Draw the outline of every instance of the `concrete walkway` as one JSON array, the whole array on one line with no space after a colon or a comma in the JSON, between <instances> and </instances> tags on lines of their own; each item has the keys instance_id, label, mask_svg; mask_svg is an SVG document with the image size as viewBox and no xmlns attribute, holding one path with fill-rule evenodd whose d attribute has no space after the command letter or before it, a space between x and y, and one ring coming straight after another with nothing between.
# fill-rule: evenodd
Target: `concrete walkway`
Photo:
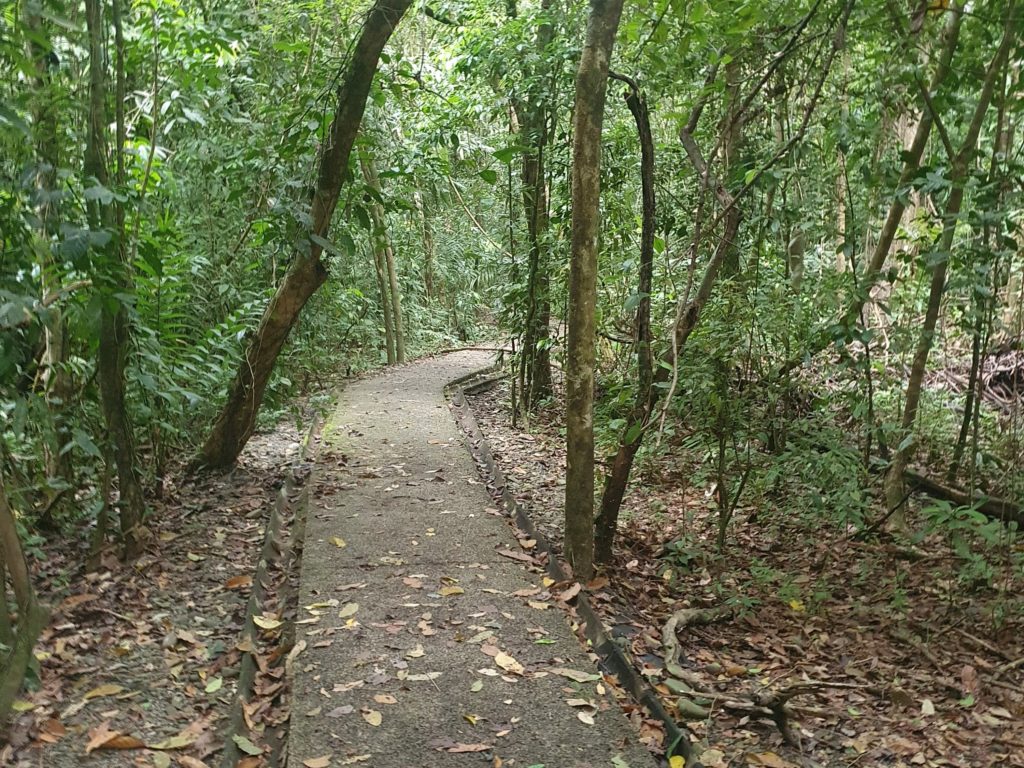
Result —
<instances>
[{"instance_id":1,"label":"concrete walkway","mask_svg":"<svg viewBox=\"0 0 1024 768\"><path fill-rule=\"evenodd\" d=\"M542 576L498 551L521 552L507 520L486 511L493 507L442 394L446 382L490 364L487 353L460 352L398 368L347 386L325 428L307 526L300 590L289 750L289 768L352 765L392 768L447 766L481 768L651 768L655 763L598 676L595 665L570 629L565 612L538 599Z\"/></svg>"}]
</instances>

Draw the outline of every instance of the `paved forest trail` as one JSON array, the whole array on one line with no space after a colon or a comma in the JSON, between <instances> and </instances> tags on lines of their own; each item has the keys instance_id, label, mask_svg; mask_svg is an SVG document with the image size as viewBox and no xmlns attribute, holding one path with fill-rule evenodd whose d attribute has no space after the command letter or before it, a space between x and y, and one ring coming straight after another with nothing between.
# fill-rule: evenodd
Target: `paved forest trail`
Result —
<instances>
[{"instance_id":1,"label":"paved forest trail","mask_svg":"<svg viewBox=\"0 0 1024 768\"><path fill-rule=\"evenodd\" d=\"M408 365L347 386L324 429L307 523L298 609L296 643L289 767L359 764L381 768L421 766L503 766L511 768L639 768L655 764L598 675L597 668L568 625L565 612L532 596L544 577L498 551L522 552L506 519L497 515L442 393L447 382L489 365L490 355L480 352L458 352Z\"/></svg>"}]
</instances>

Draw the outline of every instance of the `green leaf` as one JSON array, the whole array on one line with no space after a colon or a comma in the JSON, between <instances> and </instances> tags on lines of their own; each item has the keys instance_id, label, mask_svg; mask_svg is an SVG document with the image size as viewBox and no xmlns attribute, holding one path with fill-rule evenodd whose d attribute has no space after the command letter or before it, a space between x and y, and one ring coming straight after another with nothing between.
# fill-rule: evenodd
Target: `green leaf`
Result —
<instances>
[{"instance_id":1,"label":"green leaf","mask_svg":"<svg viewBox=\"0 0 1024 768\"><path fill-rule=\"evenodd\" d=\"M497 172L492 169L484 169L479 172L479 177L489 184L496 184L498 177Z\"/></svg>"},{"instance_id":2,"label":"green leaf","mask_svg":"<svg viewBox=\"0 0 1024 768\"><path fill-rule=\"evenodd\" d=\"M522 152L522 148L517 146L513 146L497 150L492 152L492 156L500 163L508 164Z\"/></svg>"},{"instance_id":3,"label":"green leaf","mask_svg":"<svg viewBox=\"0 0 1024 768\"><path fill-rule=\"evenodd\" d=\"M239 734L236 734L231 738L241 751L251 756L257 756L262 754L263 750L246 737Z\"/></svg>"}]
</instances>

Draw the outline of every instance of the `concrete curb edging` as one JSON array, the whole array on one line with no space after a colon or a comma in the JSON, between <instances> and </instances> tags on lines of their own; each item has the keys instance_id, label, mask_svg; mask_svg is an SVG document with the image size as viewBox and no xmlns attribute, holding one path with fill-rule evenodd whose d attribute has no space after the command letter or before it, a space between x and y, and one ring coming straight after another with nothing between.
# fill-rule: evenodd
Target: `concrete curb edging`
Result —
<instances>
[{"instance_id":1,"label":"concrete curb edging","mask_svg":"<svg viewBox=\"0 0 1024 768\"><path fill-rule=\"evenodd\" d=\"M488 490L501 499L508 517L531 538L537 541L537 550L547 555L546 569L550 577L558 582L568 579L551 545L535 527L526 509L515 500L467 401L465 395L483 391L494 385L505 376L487 376L497 370L499 366L492 366L453 380L444 388L450 400L450 407L465 436L467 447L488 481ZM621 647L606 633L602 622L592 606L585 587L574 600L575 607L584 624L584 632L605 668L617 677L620 684L651 717L664 725L666 740L666 757L680 756L685 759L687 768L703 768L695 756L687 732L671 717L648 682L641 677Z\"/></svg>"},{"instance_id":2,"label":"concrete curb edging","mask_svg":"<svg viewBox=\"0 0 1024 768\"><path fill-rule=\"evenodd\" d=\"M307 495L311 477L300 483L297 478L298 470L308 459L311 445L322 424L322 419L318 414L303 439L299 452L275 498L269 517L257 566L253 576L253 585L246 607L243 627L238 641L255 648L258 634L253 618L260 611L267 594L266 584L270 563L283 563L302 543L293 533L291 553L282 551L280 540L282 525L291 504L291 497L297 488L303 487L299 497ZM244 708L252 699L258 666L255 653L242 650L236 691L227 726L223 732L223 746L219 762L220 768L235 768L243 755L233 736L247 734ZM301 497L294 506L298 510L305 502Z\"/></svg>"}]
</instances>

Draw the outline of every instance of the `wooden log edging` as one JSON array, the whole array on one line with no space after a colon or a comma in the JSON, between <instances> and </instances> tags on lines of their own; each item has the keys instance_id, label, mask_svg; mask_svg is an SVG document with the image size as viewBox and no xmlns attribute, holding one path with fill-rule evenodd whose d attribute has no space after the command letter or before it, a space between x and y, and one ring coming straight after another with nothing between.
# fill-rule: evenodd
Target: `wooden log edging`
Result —
<instances>
[{"instance_id":1,"label":"wooden log edging","mask_svg":"<svg viewBox=\"0 0 1024 768\"><path fill-rule=\"evenodd\" d=\"M499 382L505 376L487 376L495 370L493 366L454 380L446 387L451 409L465 436L467 446L486 478L488 491L504 505L505 513L520 529L537 542L536 549L546 555L546 569L549 577L557 581L567 581L568 577L550 543L537 529L526 510L513 496L467 401L464 394L483 391ZM665 730L666 757L680 756L685 759L687 768L702 768L693 751L687 730L670 715L649 683L641 677L625 652L606 632L602 621L594 609L585 586L574 600L574 605L583 622L584 633L607 671L616 676L622 688L654 719L662 723Z\"/></svg>"}]
</instances>

